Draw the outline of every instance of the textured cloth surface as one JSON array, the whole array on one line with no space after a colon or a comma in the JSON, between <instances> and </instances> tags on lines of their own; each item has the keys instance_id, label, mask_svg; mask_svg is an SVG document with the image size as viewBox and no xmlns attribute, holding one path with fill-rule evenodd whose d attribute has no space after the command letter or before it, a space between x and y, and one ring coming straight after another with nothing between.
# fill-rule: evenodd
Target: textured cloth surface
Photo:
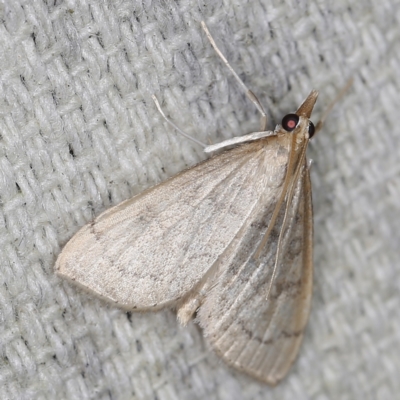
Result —
<instances>
[{"instance_id":1,"label":"textured cloth surface","mask_svg":"<svg viewBox=\"0 0 400 400\"><path fill-rule=\"evenodd\" d=\"M400 297L399 234L400 204L400 130L398 126L400 82L400 3L396 0L354 2L350 0L304 2L265 0L178 1L96 0L79 1L3 0L0 6L0 110L0 387L2 399L391 399L400 394ZM209 349L198 326L179 327L173 310L146 314L128 313L95 298L55 276L52 268L63 245L86 223L100 212L205 158L201 148L173 131L158 114L150 95L156 93L168 115L176 124L201 141L213 143L259 129L259 115L211 47L199 25L204 18L223 52L269 113L268 127L272 129L284 114L293 110L312 88L320 90L314 123L350 76L355 83L340 103L335 106L326 124L310 145L315 219L314 292L311 315L301 353L285 381L273 389L227 367Z\"/></svg>"}]
</instances>

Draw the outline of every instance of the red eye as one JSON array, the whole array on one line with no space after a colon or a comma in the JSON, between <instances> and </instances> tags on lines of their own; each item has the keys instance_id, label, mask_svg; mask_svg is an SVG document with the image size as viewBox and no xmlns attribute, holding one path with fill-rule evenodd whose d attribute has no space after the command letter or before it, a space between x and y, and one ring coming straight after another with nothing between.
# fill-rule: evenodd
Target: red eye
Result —
<instances>
[{"instance_id":1,"label":"red eye","mask_svg":"<svg viewBox=\"0 0 400 400\"><path fill-rule=\"evenodd\" d=\"M308 130L309 134L309 138L312 138L315 132L315 128L314 124L310 121L309 120L309 125Z\"/></svg>"},{"instance_id":2,"label":"red eye","mask_svg":"<svg viewBox=\"0 0 400 400\"><path fill-rule=\"evenodd\" d=\"M299 116L295 114L287 114L282 120L282 124L281 124L284 129L289 132L294 130L296 127L299 121Z\"/></svg>"}]
</instances>

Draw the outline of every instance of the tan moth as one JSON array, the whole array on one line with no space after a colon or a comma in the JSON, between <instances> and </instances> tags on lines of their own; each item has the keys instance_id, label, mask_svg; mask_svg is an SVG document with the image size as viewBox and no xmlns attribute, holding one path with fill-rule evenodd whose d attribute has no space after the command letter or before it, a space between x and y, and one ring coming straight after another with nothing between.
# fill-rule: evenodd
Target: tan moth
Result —
<instances>
[{"instance_id":1,"label":"tan moth","mask_svg":"<svg viewBox=\"0 0 400 400\"><path fill-rule=\"evenodd\" d=\"M196 319L213 349L227 364L271 385L277 384L287 373L297 355L309 314L312 289L312 215L311 186L306 151L309 139L321 126L326 113L315 129L310 118L318 93L313 89L295 113L286 115L274 131L266 131L266 114L255 96L244 84L218 49L206 26L202 24L210 42L262 115L261 131L232 139L205 148L206 153L220 151L217 155L136 196L106 211L79 231L67 244L59 256L55 267L58 274L102 297L130 310L146 311L172 307L177 309L178 318L184 326L197 313Z\"/></svg>"}]
</instances>

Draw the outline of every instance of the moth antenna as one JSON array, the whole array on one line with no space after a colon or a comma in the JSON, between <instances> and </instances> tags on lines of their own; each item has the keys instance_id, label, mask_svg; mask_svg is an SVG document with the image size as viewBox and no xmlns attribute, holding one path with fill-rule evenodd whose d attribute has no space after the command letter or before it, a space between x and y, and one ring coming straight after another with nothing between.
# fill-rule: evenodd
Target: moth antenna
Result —
<instances>
[{"instance_id":1,"label":"moth antenna","mask_svg":"<svg viewBox=\"0 0 400 400\"><path fill-rule=\"evenodd\" d=\"M296 138L293 134L290 147L290 154L286 174L285 180L283 185L282 192L276 205L270 221L269 225L265 234L255 253L255 257L257 260L260 256L261 252L267 241L274 226L283 202L285 198L290 182L290 178L293 167L294 160L295 154L295 142Z\"/></svg>"},{"instance_id":2,"label":"moth antenna","mask_svg":"<svg viewBox=\"0 0 400 400\"><path fill-rule=\"evenodd\" d=\"M249 100L254 104L257 109L261 114L261 131L265 131L267 124L267 116L260 102L256 96L245 84L239 76L235 71L221 51L218 47L216 43L208 29L204 21L201 21L201 25L207 36L207 37L217 54L222 60L227 67L233 75L236 80L244 91Z\"/></svg>"},{"instance_id":3,"label":"moth antenna","mask_svg":"<svg viewBox=\"0 0 400 400\"><path fill-rule=\"evenodd\" d=\"M183 136L206 149L207 145L191 136L185 132L181 129L168 118L163 111L155 95L153 93L152 98L159 112L169 125L170 125L179 133Z\"/></svg>"},{"instance_id":4,"label":"moth antenna","mask_svg":"<svg viewBox=\"0 0 400 400\"><path fill-rule=\"evenodd\" d=\"M339 102L347 92L349 90L353 83L353 78L352 78L348 80L346 84L340 91L337 95L336 97L329 105L322 115L319 121L315 126L315 131L314 136L322 127L325 122L326 119L331 111L335 105L335 104Z\"/></svg>"},{"instance_id":5,"label":"moth antenna","mask_svg":"<svg viewBox=\"0 0 400 400\"><path fill-rule=\"evenodd\" d=\"M307 147L307 143L303 149L302 153L299 160L299 164L294 176L294 178L290 187L286 204L284 217L283 219L282 226L280 231L277 245L277 249L274 266L270 282L269 287L267 291L266 300L268 300L270 292L272 288L273 283L275 279L277 268L279 260L279 256L281 252L281 249L284 231L287 221L289 206L293 198L294 192L300 173L302 165L303 165Z\"/></svg>"}]
</instances>

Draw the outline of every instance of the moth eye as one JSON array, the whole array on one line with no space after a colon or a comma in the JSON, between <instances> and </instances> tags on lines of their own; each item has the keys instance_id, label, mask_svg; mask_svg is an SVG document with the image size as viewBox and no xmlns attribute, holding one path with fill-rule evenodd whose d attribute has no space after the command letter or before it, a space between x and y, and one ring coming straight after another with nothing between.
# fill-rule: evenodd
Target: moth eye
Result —
<instances>
[{"instance_id":1,"label":"moth eye","mask_svg":"<svg viewBox=\"0 0 400 400\"><path fill-rule=\"evenodd\" d=\"M298 123L299 119L299 116L295 114L287 114L282 120L282 126L285 130L289 132L293 131L296 127Z\"/></svg>"},{"instance_id":2,"label":"moth eye","mask_svg":"<svg viewBox=\"0 0 400 400\"><path fill-rule=\"evenodd\" d=\"M309 120L309 125L308 130L309 134L309 138L312 138L315 132L315 128L314 124L310 121Z\"/></svg>"}]
</instances>

